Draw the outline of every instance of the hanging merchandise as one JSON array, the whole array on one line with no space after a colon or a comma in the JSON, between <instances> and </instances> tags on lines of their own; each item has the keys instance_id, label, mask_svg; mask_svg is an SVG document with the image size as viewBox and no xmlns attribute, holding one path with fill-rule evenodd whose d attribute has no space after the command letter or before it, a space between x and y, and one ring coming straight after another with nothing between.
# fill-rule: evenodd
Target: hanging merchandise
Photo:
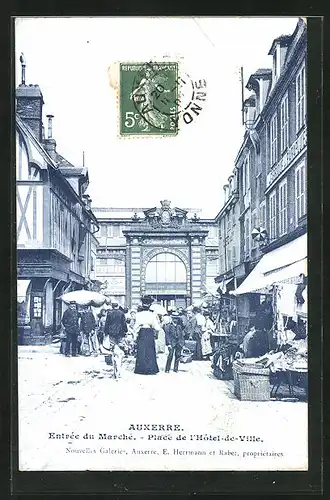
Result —
<instances>
[{"instance_id":1,"label":"hanging merchandise","mask_svg":"<svg viewBox=\"0 0 330 500\"><path fill-rule=\"evenodd\" d=\"M305 300L303 296L303 292L306 288L306 278L304 274L301 274L300 277L302 279L302 283L299 283L297 286L295 294L295 297L297 305L301 305L305 303Z\"/></svg>"}]
</instances>

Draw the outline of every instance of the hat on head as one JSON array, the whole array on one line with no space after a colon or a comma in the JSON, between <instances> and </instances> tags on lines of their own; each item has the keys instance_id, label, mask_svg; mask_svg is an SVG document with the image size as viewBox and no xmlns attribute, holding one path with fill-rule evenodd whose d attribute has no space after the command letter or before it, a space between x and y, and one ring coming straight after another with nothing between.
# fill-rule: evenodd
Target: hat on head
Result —
<instances>
[{"instance_id":1,"label":"hat on head","mask_svg":"<svg viewBox=\"0 0 330 500\"><path fill-rule=\"evenodd\" d=\"M177 311L173 311L172 313L172 317L178 317L176 318L180 317L179 313Z\"/></svg>"},{"instance_id":2,"label":"hat on head","mask_svg":"<svg viewBox=\"0 0 330 500\"><path fill-rule=\"evenodd\" d=\"M72 305L76 305L76 301L70 301L69 304Z\"/></svg>"},{"instance_id":3,"label":"hat on head","mask_svg":"<svg viewBox=\"0 0 330 500\"><path fill-rule=\"evenodd\" d=\"M150 306L154 301L152 297L148 296L143 296L141 299L142 305L145 306Z\"/></svg>"}]
</instances>

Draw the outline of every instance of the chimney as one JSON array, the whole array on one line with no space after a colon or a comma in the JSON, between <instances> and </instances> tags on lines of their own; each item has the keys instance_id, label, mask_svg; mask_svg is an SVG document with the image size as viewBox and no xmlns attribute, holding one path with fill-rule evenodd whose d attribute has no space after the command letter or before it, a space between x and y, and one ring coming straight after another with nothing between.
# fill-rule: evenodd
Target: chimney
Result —
<instances>
[{"instance_id":1,"label":"chimney","mask_svg":"<svg viewBox=\"0 0 330 500\"><path fill-rule=\"evenodd\" d=\"M270 88L271 81L272 77L272 70L267 68L268 69L258 69L255 73L251 75L247 83L246 87L247 89L255 92L256 100L256 115L260 114L264 106L267 99Z\"/></svg>"},{"instance_id":2,"label":"chimney","mask_svg":"<svg viewBox=\"0 0 330 500\"><path fill-rule=\"evenodd\" d=\"M26 85L25 80L26 61L25 60L23 52L20 57L21 69L21 83L16 90L16 112L21 119L29 128L38 141L42 141L42 110L44 102L41 91L38 85Z\"/></svg>"},{"instance_id":3,"label":"chimney","mask_svg":"<svg viewBox=\"0 0 330 500\"><path fill-rule=\"evenodd\" d=\"M52 158L55 162L57 158L56 146L56 142L54 138L53 140L52 133L52 121L54 117L54 115L48 114L47 117L48 121L47 130L47 139L44 139L44 147L47 152L51 158Z\"/></svg>"}]
</instances>

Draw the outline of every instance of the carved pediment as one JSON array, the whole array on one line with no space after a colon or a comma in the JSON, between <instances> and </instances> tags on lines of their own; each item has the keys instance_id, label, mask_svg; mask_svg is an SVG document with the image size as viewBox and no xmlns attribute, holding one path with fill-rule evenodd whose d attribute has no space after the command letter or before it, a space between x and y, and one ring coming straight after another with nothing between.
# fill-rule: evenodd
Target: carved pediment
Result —
<instances>
[{"instance_id":1,"label":"carved pediment","mask_svg":"<svg viewBox=\"0 0 330 500\"><path fill-rule=\"evenodd\" d=\"M187 217L187 211L177 208L171 208L169 200L161 200L161 207L156 207L149 209L144 212L145 216L145 220L153 227L179 227Z\"/></svg>"}]
</instances>

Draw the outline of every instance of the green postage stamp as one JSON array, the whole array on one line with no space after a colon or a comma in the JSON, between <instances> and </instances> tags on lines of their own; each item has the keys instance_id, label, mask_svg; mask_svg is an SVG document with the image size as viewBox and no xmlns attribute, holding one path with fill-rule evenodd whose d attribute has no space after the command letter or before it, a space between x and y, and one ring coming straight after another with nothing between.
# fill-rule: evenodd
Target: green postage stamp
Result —
<instances>
[{"instance_id":1,"label":"green postage stamp","mask_svg":"<svg viewBox=\"0 0 330 500\"><path fill-rule=\"evenodd\" d=\"M164 136L176 135L178 131L178 62L160 62L138 63L134 63L120 63L120 135L125 136L146 136L155 135Z\"/></svg>"}]
</instances>

